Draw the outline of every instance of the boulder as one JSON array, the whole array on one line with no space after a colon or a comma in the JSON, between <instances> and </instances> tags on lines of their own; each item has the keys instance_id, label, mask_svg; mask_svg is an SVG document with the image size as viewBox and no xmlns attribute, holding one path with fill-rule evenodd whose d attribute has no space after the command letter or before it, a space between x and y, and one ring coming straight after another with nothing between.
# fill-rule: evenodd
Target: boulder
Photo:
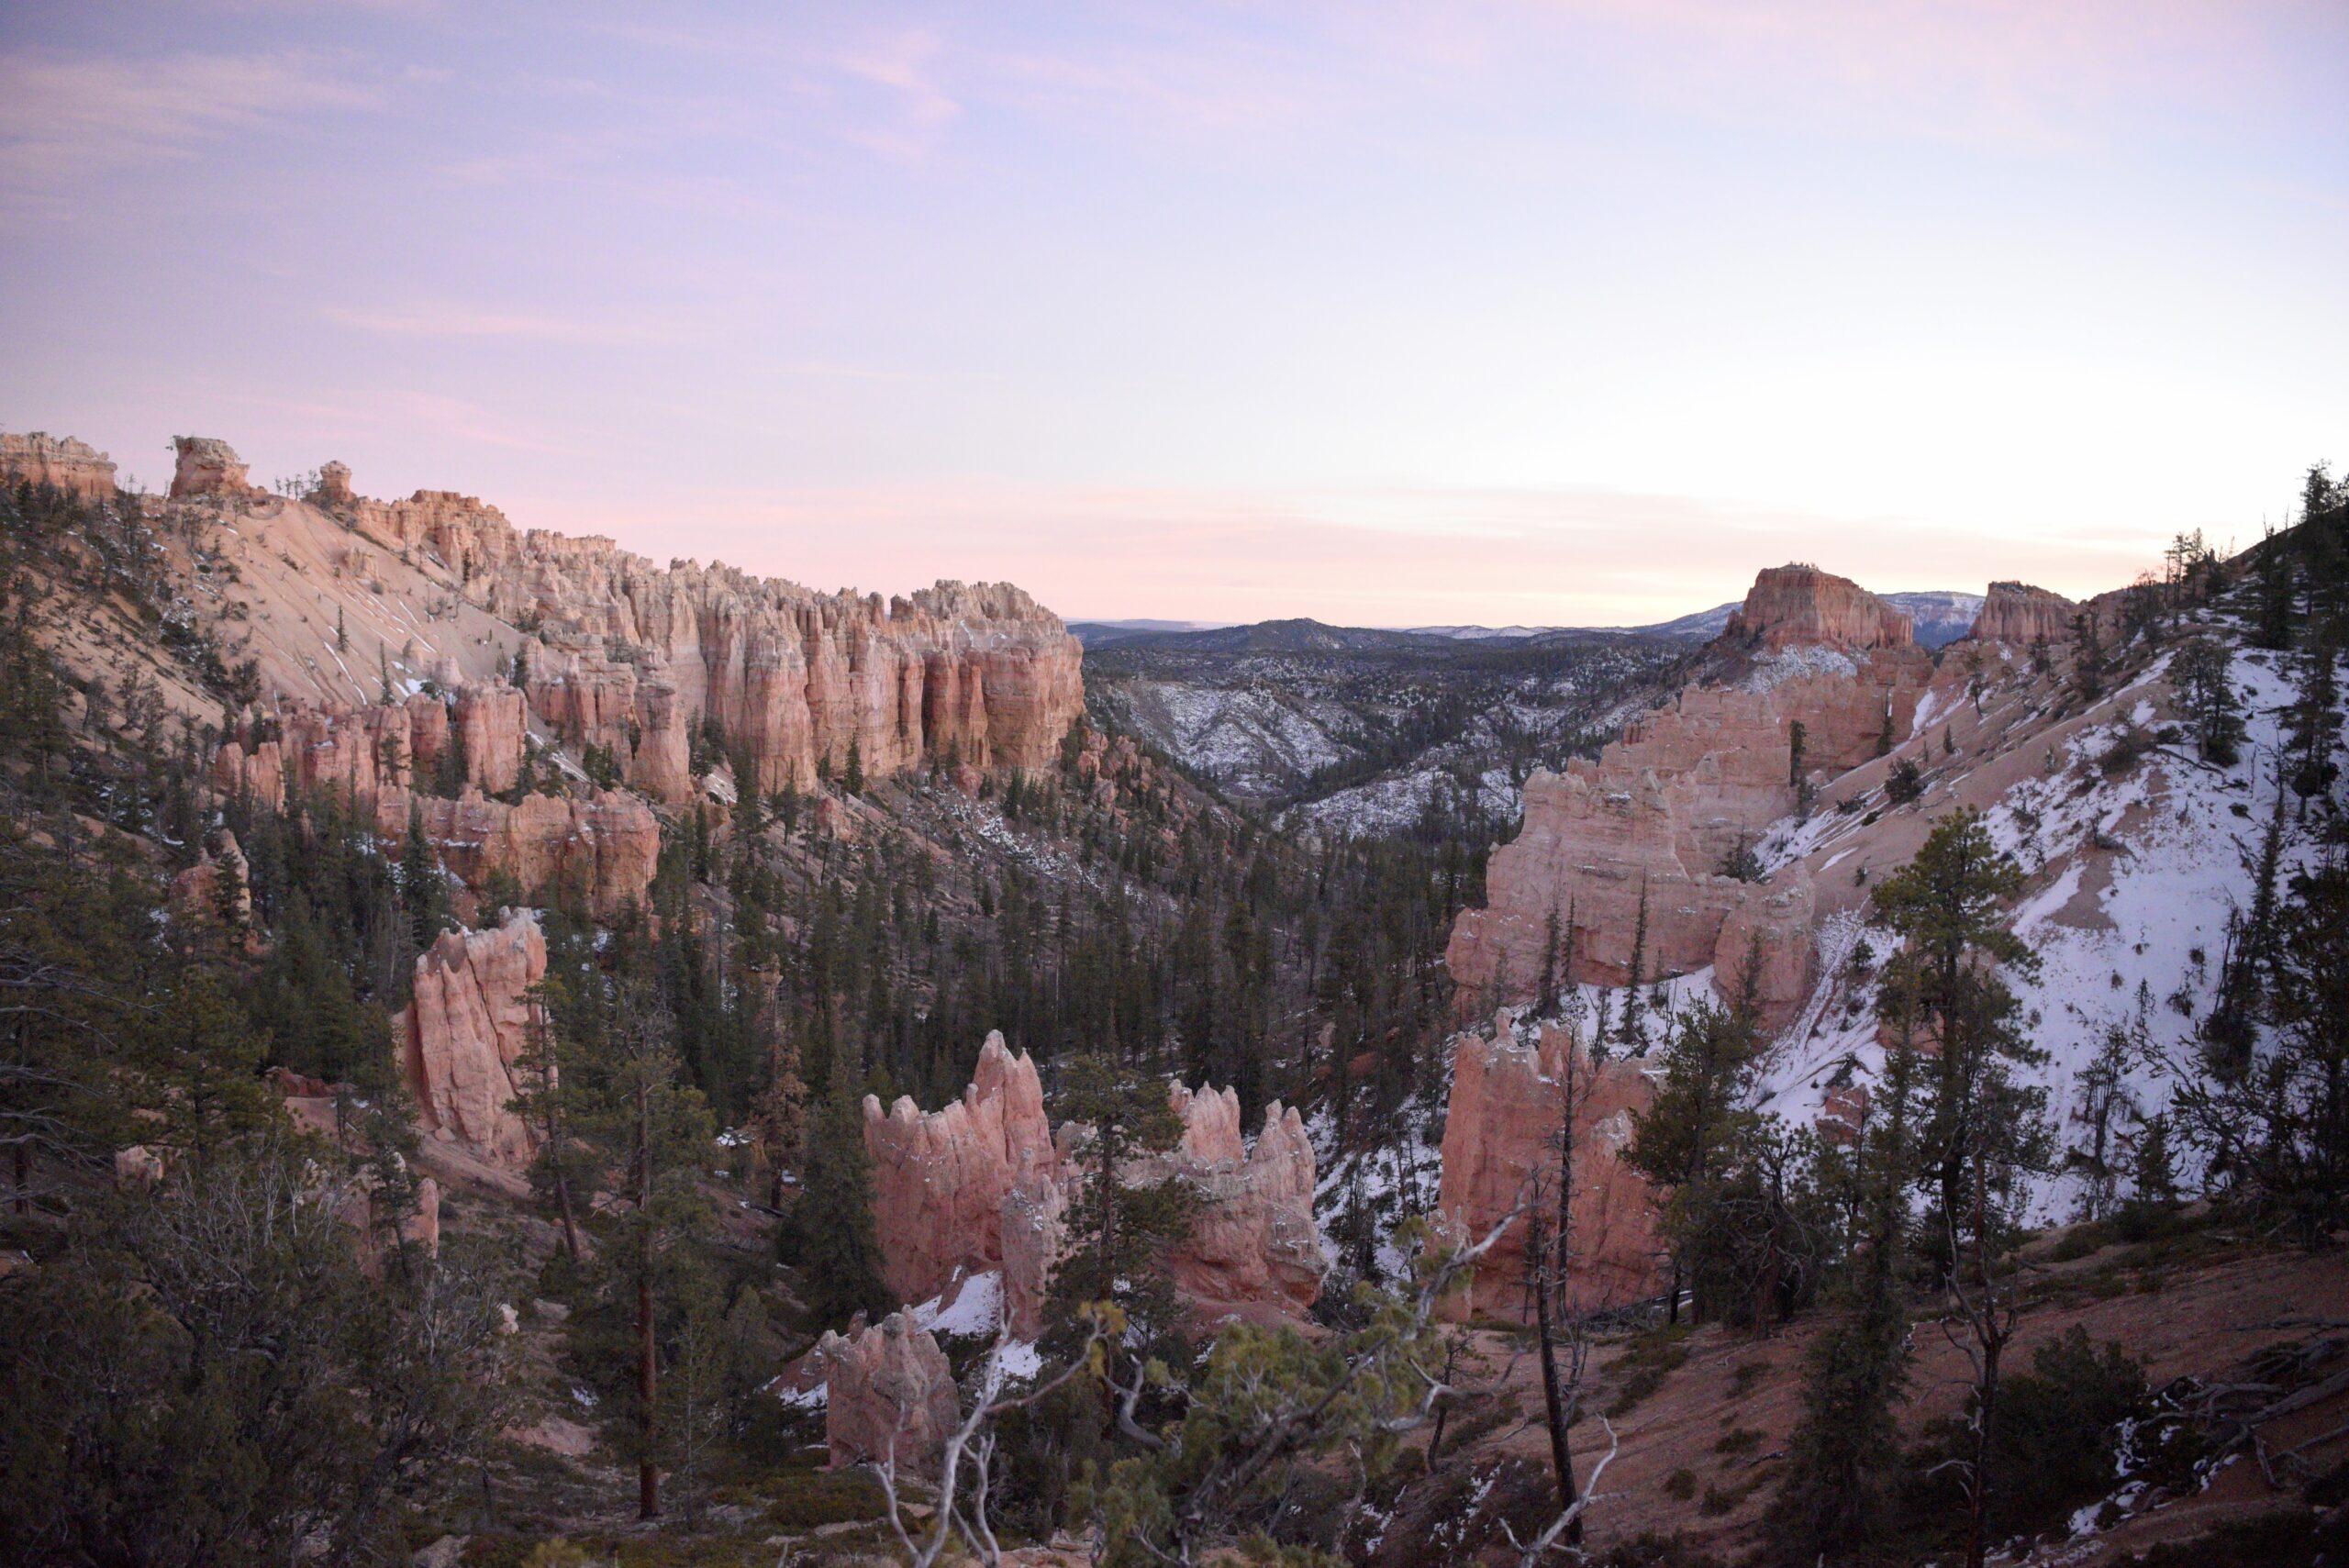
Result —
<instances>
[{"instance_id":1,"label":"boulder","mask_svg":"<svg viewBox=\"0 0 2349 1568\"><path fill-rule=\"evenodd\" d=\"M497 1169L517 1173L529 1164L538 1141L534 1129L509 1107L522 1086L518 1064L529 1051L537 1014L529 991L545 974L548 955L534 911L506 911L503 924L492 929L446 932L417 961L412 1004L395 1019L404 1079L417 1105L419 1128L427 1136L462 1146L465 1151Z\"/></svg>"},{"instance_id":2,"label":"boulder","mask_svg":"<svg viewBox=\"0 0 2349 1568\"><path fill-rule=\"evenodd\" d=\"M117 464L107 456L81 440L36 431L28 434L0 433L0 480L11 486L21 484L57 489L85 502L101 503L115 499Z\"/></svg>"},{"instance_id":3,"label":"boulder","mask_svg":"<svg viewBox=\"0 0 2349 1568\"><path fill-rule=\"evenodd\" d=\"M816 1347L827 1378L827 1438L832 1469L894 1459L899 1476L935 1482L945 1440L960 1420L959 1394L950 1364L932 1334L918 1327L908 1313L897 1312L851 1338L828 1331Z\"/></svg>"},{"instance_id":4,"label":"boulder","mask_svg":"<svg viewBox=\"0 0 2349 1568\"><path fill-rule=\"evenodd\" d=\"M1500 1010L1491 1036L1464 1034L1453 1041L1453 1077L1443 1143L1439 1207L1444 1229L1455 1241L1480 1240L1518 1201L1532 1173L1542 1173L1543 1205L1554 1214L1559 1168L1558 1134L1564 1121L1571 1068L1574 1101L1575 1186L1569 1211L1567 1295L1573 1311L1598 1311L1648 1298L1665 1288L1655 1193L1620 1157L1633 1132L1633 1117L1653 1103L1654 1087L1638 1061L1620 1059L1595 1063L1569 1029L1544 1025L1531 1043L1522 1040L1509 1009ZM1531 1221L1520 1216L1479 1265L1469 1288L1446 1298L1442 1310L1454 1319L1484 1315L1529 1320L1531 1313L1526 1251Z\"/></svg>"}]
</instances>

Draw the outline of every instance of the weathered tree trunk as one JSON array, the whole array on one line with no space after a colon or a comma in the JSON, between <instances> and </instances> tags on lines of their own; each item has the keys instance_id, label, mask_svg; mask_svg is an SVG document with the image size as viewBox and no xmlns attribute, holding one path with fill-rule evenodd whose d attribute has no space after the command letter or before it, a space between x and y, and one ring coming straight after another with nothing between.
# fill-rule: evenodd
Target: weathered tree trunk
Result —
<instances>
[{"instance_id":1,"label":"weathered tree trunk","mask_svg":"<svg viewBox=\"0 0 2349 1568\"><path fill-rule=\"evenodd\" d=\"M651 1273L652 1256L651 1217L652 1181L649 1084L640 1080L636 1089L639 1195L637 1332L639 1361L638 1374L640 1407L640 1518L651 1519L660 1515L659 1479L655 1452L657 1379Z\"/></svg>"}]
</instances>

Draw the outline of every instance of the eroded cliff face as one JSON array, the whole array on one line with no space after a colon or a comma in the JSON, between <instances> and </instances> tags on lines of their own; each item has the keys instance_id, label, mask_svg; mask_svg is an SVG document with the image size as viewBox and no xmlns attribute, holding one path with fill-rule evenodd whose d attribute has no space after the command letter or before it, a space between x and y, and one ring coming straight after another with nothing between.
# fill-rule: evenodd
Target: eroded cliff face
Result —
<instances>
[{"instance_id":1,"label":"eroded cliff face","mask_svg":"<svg viewBox=\"0 0 2349 1568\"><path fill-rule=\"evenodd\" d=\"M1665 1288L1654 1191L1620 1158L1633 1133L1633 1119L1652 1104L1655 1089L1638 1061L1619 1059L1595 1063L1569 1029L1544 1025L1532 1043L1520 1040L1513 1014L1502 1008L1490 1037L1464 1034L1454 1041L1453 1078L1443 1142L1440 1212L1455 1240L1478 1240L1515 1206L1538 1171L1547 1232L1554 1234L1560 1164L1558 1136L1572 1091L1575 1161L1566 1291L1573 1311L1598 1311L1648 1298ZM1453 1319L1487 1316L1531 1318L1526 1248L1531 1222L1521 1215L1478 1266L1470 1287L1445 1299L1441 1310Z\"/></svg>"},{"instance_id":2,"label":"eroded cliff face","mask_svg":"<svg viewBox=\"0 0 2349 1568\"><path fill-rule=\"evenodd\" d=\"M403 1076L417 1106L418 1129L427 1137L455 1144L486 1164L512 1173L524 1170L535 1153L538 1140L532 1129L510 1107L527 1074L518 1065L528 1053L536 1016L529 992L547 972L547 948L532 910L506 911L502 924L484 930L446 932L417 961L412 1004L395 1019Z\"/></svg>"},{"instance_id":3,"label":"eroded cliff face","mask_svg":"<svg viewBox=\"0 0 2349 1568\"><path fill-rule=\"evenodd\" d=\"M973 1273L998 1266L1003 1257L1002 1226L1005 1199L1020 1183L1054 1174L1058 1166L1036 1067L1025 1052L1013 1057L997 1031L984 1043L973 1081L961 1099L935 1112L922 1113L910 1096L900 1096L885 1115L876 1095L864 1100L865 1140L873 1169L876 1229L884 1249L884 1283L898 1300L914 1304L941 1293L957 1268Z\"/></svg>"},{"instance_id":4,"label":"eroded cliff face","mask_svg":"<svg viewBox=\"0 0 2349 1568\"><path fill-rule=\"evenodd\" d=\"M413 811L450 872L478 891L495 870L510 874L527 893L546 902L576 901L606 917L643 896L658 866L659 821L641 799L623 790L594 790L567 797L529 793L513 804L489 795L511 791L519 779L526 744L523 695L495 680L464 686L451 705L431 694L375 705L287 704L267 721L248 721L219 747L211 762L214 785L224 793L245 793L257 803L284 807L321 791L372 807L377 835L393 841L406 832ZM452 733L462 738L463 786L454 797L424 793L450 754Z\"/></svg>"},{"instance_id":5,"label":"eroded cliff face","mask_svg":"<svg viewBox=\"0 0 2349 1568\"><path fill-rule=\"evenodd\" d=\"M2074 619L2079 606L2054 592L2015 581L1992 582L1969 637L1976 641L1998 641L2026 646L2042 641L2054 643L2070 640L2074 634Z\"/></svg>"},{"instance_id":6,"label":"eroded cliff face","mask_svg":"<svg viewBox=\"0 0 2349 1568\"><path fill-rule=\"evenodd\" d=\"M559 736L610 748L630 783L663 798L682 798L692 785L685 770L689 735L705 716L715 719L748 760L759 789L811 788L822 763L839 774L853 750L868 776L887 776L934 760L992 768L1047 767L1083 705L1079 647L1056 618L1011 584L947 583L885 604L878 595L818 595L786 583L684 561L662 570L602 540L560 540L530 533L519 558L474 575L466 591L495 614L541 627L548 654L532 667L531 706Z\"/></svg>"},{"instance_id":7,"label":"eroded cliff face","mask_svg":"<svg viewBox=\"0 0 2349 1568\"><path fill-rule=\"evenodd\" d=\"M18 484L52 487L89 502L104 502L115 498L117 466L110 457L78 439L35 433L0 433L0 479L12 486Z\"/></svg>"},{"instance_id":8,"label":"eroded cliff face","mask_svg":"<svg viewBox=\"0 0 2349 1568\"><path fill-rule=\"evenodd\" d=\"M940 1293L958 1272L1002 1271L1007 1312L1017 1333L1030 1339L1041 1330L1051 1275L1066 1239L1066 1215L1085 1178L1089 1129L1074 1123L1051 1129L1032 1061L1008 1052L999 1034L991 1034L963 1100L926 1114L905 1096L885 1113L875 1096L865 1099L865 1128L885 1283L901 1302L919 1302ZM1236 1094L1173 1085L1168 1093L1184 1131L1174 1150L1127 1162L1119 1177L1135 1185L1181 1178L1201 1199L1192 1231L1164 1260L1183 1300L1200 1315L1297 1315L1317 1299L1324 1265L1313 1211L1314 1156L1298 1113L1274 1101L1253 1148L1243 1141Z\"/></svg>"},{"instance_id":9,"label":"eroded cliff face","mask_svg":"<svg viewBox=\"0 0 2349 1568\"><path fill-rule=\"evenodd\" d=\"M242 498L263 494L249 483L248 466L226 441L211 437L174 436L175 469L169 494L173 500L206 496Z\"/></svg>"},{"instance_id":10,"label":"eroded cliff face","mask_svg":"<svg viewBox=\"0 0 2349 1568\"><path fill-rule=\"evenodd\" d=\"M1735 853L1798 807L1800 778L1817 782L1875 758L1886 732L1905 740L1933 673L1931 659L1910 642L1907 617L1845 580L1807 566L1766 570L1712 652L1718 684L1691 685L1668 707L1637 719L1595 761L1575 758L1563 773L1535 772L1524 785L1524 822L1518 839L1492 852L1486 907L1459 917L1446 955L1468 1006L1530 999L1548 960L1553 913L1565 979L1619 987L1714 966L1718 989L1733 994L1752 963L1766 1022L1784 1022L1809 995L1814 891L1800 868L1784 869L1765 883L1728 876ZM1631 971L1643 905L1648 932L1639 974Z\"/></svg>"},{"instance_id":11,"label":"eroded cliff face","mask_svg":"<svg viewBox=\"0 0 2349 1568\"><path fill-rule=\"evenodd\" d=\"M1851 581L1808 564L1798 563L1762 571L1740 610L1731 617L1723 635L1729 640L1757 643L1773 652L1792 647L1830 647L1851 651L1914 646L1911 617Z\"/></svg>"},{"instance_id":12,"label":"eroded cliff face","mask_svg":"<svg viewBox=\"0 0 2349 1568\"><path fill-rule=\"evenodd\" d=\"M960 1420L959 1392L950 1363L932 1335L902 1311L848 1337L827 1331L815 1351L826 1376L826 1429L830 1467L838 1470L872 1461L894 1461L898 1477L934 1482L946 1439Z\"/></svg>"}]
</instances>

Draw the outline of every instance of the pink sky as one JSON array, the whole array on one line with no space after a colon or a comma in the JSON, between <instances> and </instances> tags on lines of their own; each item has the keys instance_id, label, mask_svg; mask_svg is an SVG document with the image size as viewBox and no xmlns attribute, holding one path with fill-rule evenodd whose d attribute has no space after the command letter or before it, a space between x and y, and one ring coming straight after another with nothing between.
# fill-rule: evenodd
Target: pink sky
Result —
<instances>
[{"instance_id":1,"label":"pink sky","mask_svg":"<svg viewBox=\"0 0 2349 1568\"><path fill-rule=\"evenodd\" d=\"M1734 597L1759 566L1808 558L1881 588L1971 587L2011 574L2078 594L2123 583L2180 528L2244 542L2282 514L2308 462L2347 458L2349 297L2349 12L2337 4L1561 4L685 7L235 3L96 7L32 1L0 14L0 305L10 326L0 426L80 434L156 484L173 432L225 436L268 478L341 458L370 494L456 487L497 502L520 524L609 532L649 555L717 557L815 584L899 591L939 576L1011 578L1066 614L1230 620L1299 614L1353 623L1639 623Z\"/></svg>"}]
</instances>

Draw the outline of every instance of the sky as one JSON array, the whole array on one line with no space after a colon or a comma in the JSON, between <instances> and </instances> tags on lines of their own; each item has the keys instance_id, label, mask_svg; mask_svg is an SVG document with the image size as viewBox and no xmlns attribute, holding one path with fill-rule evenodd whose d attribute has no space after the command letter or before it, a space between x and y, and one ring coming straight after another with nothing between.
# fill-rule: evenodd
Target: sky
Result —
<instances>
[{"instance_id":1,"label":"sky","mask_svg":"<svg viewBox=\"0 0 2349 1568\"><path fill-rule=\"evenodd\" d=\"M2285 517L2307 464L2349 458L2349 7L2337 1L1456 0L1453 4L689 5L11 1L0 14L0 428L79 435L160 488L173 433L227 438L262 483L341 459L367 495L453 488L496 503L518 525L608 534L653 558L714 558L812 585L898 592L943 577L1015 580L1067 617L1234 620L1303 615L1351 624L1638 624L1737 597L1759 567L1806 559L1880 589L1965 588L2014 575L2078 595L2127 583L2182 528L2243 546Z\"/></svg>"}]
</instances>

